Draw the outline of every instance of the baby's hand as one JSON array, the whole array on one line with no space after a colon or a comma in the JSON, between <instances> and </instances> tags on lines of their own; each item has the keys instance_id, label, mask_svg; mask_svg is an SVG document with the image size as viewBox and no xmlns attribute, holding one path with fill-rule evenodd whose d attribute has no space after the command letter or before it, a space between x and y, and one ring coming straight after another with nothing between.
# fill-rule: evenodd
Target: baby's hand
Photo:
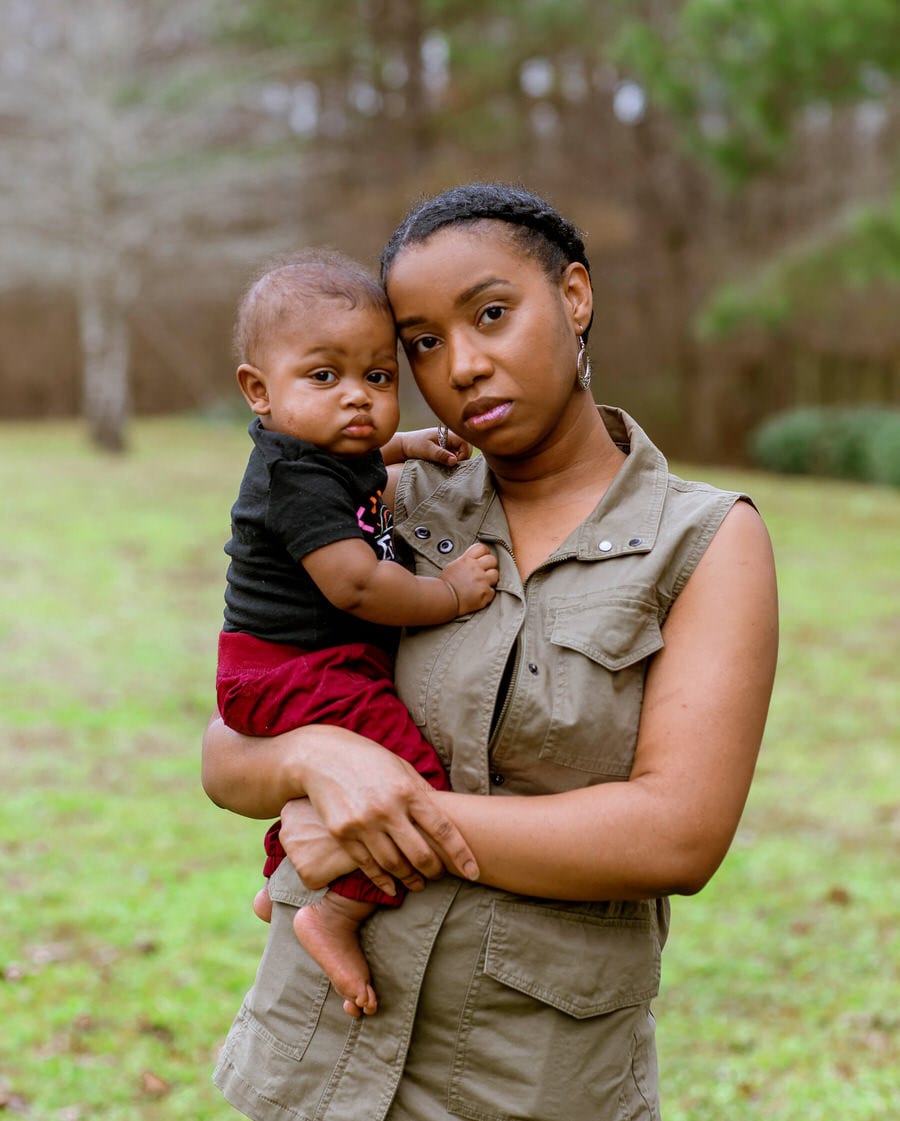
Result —
<instances>
[{"instance_id":1,"label":"baby's hand","mask_svg":"<svg viewBox=\"0 0 900 1121\"><path fill-rule=\"evenodd\" d=\"M404 459L420 459L448 466L453 466L469 458L472 452L472 446L448 429L429 428L400 434ZM442 447L440 432L444 432L444 442Z\"/></svg>"},{"instance_id":2,"label":"baby's hand","mask_svg":"<svg viewBox=\"0 0 900 1121\"><path fill-rule=\"evenodd\" d=\"M486 545L482 543L476 543L468 548L463 555L445 567L440 577L451 585L457 596L459 606L458 615L466 614L484 607L491 602L495 595L494 588L498 581L499 575L497 560Z\"/></svg>"}]
</instances>

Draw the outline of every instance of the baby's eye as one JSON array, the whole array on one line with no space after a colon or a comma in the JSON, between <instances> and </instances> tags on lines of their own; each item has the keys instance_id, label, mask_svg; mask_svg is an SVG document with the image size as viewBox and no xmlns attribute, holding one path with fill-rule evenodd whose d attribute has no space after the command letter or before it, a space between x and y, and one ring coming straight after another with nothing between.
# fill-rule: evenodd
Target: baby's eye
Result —
<instances>
[{"instance_id":1,"label":"baby's eye","mask_svg":"<svg viewBox=\"0 0 900 1121\"><path fill-rule=\"evenodd\" d=\"M502 319L508 309L499 305L490 305L483 310L481 319L489 323L494 323Z\"/></svg>"},{"instance_id":2,"label":"baby's eye","mask_svg":"<svg viewBox=\"0 0 900 1121\"><path fill-rule=\"evenodd\" d=\"M378 370L369 372L366 376L369 383L377 385L388 385L392 383L394 378L390 372Z\"/></svg>"},{"instance_id":3,"label":"baby's eye","mask_svg":"<svg viewBox=\"0 0 900 1121\"><path fill-rule=\"evenodd\" d=\"M310 374L311 379L321 384L331 384L336 380L336 376L333 371L324 369L314 371Z\"/></svg>"}]
</instances>

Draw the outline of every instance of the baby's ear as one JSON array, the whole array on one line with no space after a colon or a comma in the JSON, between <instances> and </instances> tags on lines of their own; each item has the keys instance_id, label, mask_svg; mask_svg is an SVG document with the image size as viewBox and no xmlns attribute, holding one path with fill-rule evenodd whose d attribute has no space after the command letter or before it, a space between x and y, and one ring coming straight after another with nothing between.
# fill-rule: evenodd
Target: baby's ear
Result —
<instances>
[{"instance_id":1,"label":"baby's ear","mask_svg":"<svg viewBox=\"0 0 900 1121\"><path fill-rule=\"evenodd\" d=\"M243 363L238 368L236 375L239 386L243 395L256 415L267 415L271 410L265 377L263 373L256 367L247 363Z\"/></svg>"}]
</instances>

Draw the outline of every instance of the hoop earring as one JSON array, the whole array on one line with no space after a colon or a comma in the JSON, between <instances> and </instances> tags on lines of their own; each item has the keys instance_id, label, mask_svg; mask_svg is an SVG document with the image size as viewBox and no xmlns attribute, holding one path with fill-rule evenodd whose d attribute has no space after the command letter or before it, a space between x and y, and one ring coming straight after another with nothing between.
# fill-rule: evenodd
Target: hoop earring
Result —
<instances>
[{"instance_id":1,"label":"hoop earring","mask_svg":"<svg viewBox=\"0 0 900 1121\"><path fill-rule=\"evenodd\" d=\"M578 381L582 389L586 391L590 390L592 372L591 367L591 362L586 348L586 344L583 336L579 336L579 350L577 360L576 372Z\"/></svg>"}]
</instances>

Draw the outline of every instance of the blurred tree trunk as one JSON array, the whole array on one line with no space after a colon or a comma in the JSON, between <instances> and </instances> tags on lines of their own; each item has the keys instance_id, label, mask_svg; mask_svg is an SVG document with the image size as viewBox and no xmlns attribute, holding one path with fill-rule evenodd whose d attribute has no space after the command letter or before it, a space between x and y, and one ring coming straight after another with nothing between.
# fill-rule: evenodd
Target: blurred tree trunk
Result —
<instances>
[{"instance_id":1,"label":"blurred tree trunk","mask_svg":"<svg viewBox=\"0 0 900 1121\"><path fill-rule=\"evenodd\" d=\"M83 262L77 292L83 367L83 413L91 438L96 445L108 452L125 451L127 427L130 416L129 366L130 362L130 333L129 314L137 288L137 274L113 254L97 251Z\"/></svg>"},{"instance_id":2,"label":"blurred tree trunk","mask_svg":"<svg viewBox=\"0 0 900 1121\"><path fill-rule=\"evenodd\" d=\"M73 187L75 280L82 360L82 410L92 442L107 452L126 451L130 401L130 313L141 282L127 245L136 236L124 211L119 167L122 151L116 136L116 125L108 106L97 99L82 98L83 128L69 140L69 160ZM95 59L75 57L83 68Z\"/></svg>"}]
</instances>

